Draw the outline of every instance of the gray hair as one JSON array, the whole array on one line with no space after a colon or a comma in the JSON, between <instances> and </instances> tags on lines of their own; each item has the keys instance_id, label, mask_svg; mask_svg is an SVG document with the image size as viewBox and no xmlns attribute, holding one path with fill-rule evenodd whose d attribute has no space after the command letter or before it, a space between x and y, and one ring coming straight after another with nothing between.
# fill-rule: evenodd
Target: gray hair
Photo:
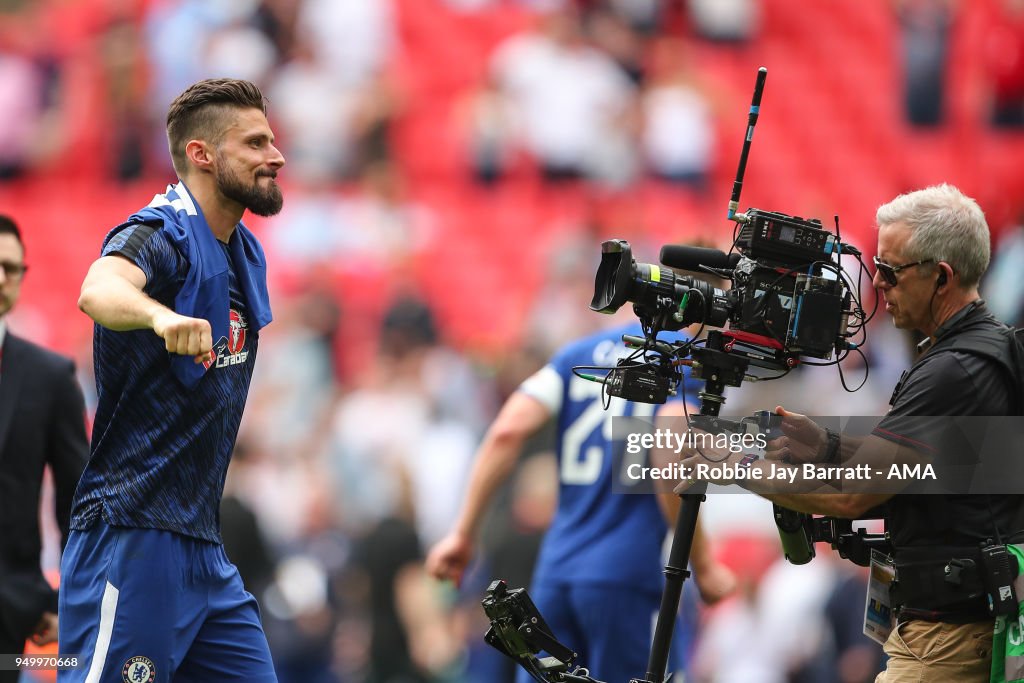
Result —
<instances>
[{"instance_id":1,"label":"gray hair","mask_svg":"<svg viewBox=\"0 0 1024 683\"><path fill-rule=\"evenodd\" d=\"M977 285L988 266L991 252L989 228L983 212L975 200L965 195L957 188L947 183L900 195L877 209L876 218L878 226L902 222L911 229L905 256L910 261L931 259L948 263L966 288Z\"/></svg>"}]
</instances>

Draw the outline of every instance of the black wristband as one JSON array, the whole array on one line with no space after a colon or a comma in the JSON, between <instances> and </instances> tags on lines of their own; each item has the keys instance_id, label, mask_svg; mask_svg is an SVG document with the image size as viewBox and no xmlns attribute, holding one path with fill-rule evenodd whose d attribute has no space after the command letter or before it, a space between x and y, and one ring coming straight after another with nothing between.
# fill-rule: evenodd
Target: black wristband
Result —
<instances>
[{"instance_id":1,"label":"black wristband","mask_svg":"<svg viewBox=\"0 0 1024 683\"><path fill-rule=\"evenodd\" d=\"M827 463L834 464L839 462L840 450L840 434L826 428L827 442L824 450L822 462Z\"/></svg>"}]
</instances>

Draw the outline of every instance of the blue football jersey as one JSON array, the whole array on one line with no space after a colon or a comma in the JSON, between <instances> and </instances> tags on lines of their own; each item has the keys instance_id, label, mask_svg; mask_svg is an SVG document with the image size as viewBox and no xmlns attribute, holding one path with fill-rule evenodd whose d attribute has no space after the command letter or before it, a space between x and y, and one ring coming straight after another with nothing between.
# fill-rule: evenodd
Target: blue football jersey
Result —
<instances>
[{"instance_id":1,"label":"blue football jersey","mask_svg":"<svg viewBox=\"0 0 1024 683\"><path fill-rule=\"evenodd\" d=\"M219 543L219 508L227 468L245 404L258 346L258 333L248 325L248 311L232 265L230 269L230 336L214 341L215 359L194 391L186 390L173 373L164 341L149 329L119 332L96 325L93 348L98 401L93 430L91 456L76 491L71 527L84 531L100 517L110 525L167 530ZM117 254L134 262L146 275L145 293L170 308L189 268L187 262L160 230L148 225L130 225L109 240L102 255ZM232 257L226 243L223 247L230 267Z\"/></svg>"},{"instance_id":2,"label":"blue football jersey","mask_svg":"<svg viewBox=\"0 0 1024 683\"><path fill-rule=\"evenodd\" d=\"M555 582L626 585L636 590L662 591L662 550L668 528L654 494L632 494L613 492L613 477L620 476L611 465L624 455L625 442L612 442L612 419L618 416L652 418L659 406L611 398L607 410L602 395L603 385L573 375L573 366L614 366L616 361L630 353L621 340L623 334L642 335L638 323L593 335L563 347L547 365L521 385L520 390L544 403L557 418L557 453L560 477L558 508L542 545L535 572L535 583Z\"/></svg>"}]
</instances>

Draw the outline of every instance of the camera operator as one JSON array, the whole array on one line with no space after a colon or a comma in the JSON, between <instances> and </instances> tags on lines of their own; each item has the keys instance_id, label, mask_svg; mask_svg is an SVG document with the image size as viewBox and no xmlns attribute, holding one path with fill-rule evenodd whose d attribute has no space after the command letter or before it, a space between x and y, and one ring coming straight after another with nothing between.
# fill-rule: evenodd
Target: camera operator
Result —
<instances>
[{"instance_id":1,"label":"camera operator","mask_svg":"<svg viewBox=\"0 0 1024 683\"><path fill-rule=\"evenodd\" d=\"M878 245L873 282L897 328L923 332L920 358L903 376L892 394L890 411L869 436L836 438L806 417L778 407L784 435L771 444L767 457L787 462L847 463L892 452L896 446L921 453L936 437L909 416L1006 416L1019 411L1013 380L999 361L957 349L965 334L985 338L1009 354L1009 339L979 297L978 284L990 260L990 236L985 217L977 203L947 183L902 195L877 209ZM884 647L889 663L876 682L921 680L989 681L992 656L994 619L987 610L982 546L996 539L1000 544L1024 541L1024 497L1016 495L914 495L906 493L772 493L758 484L748 487L782 506L802 512L857 519L876 506L886 503L886 524L891 540L897 577L890 594L898 619ZM954 558L970 570L951 580L950 567Z\"/></svg>"}]
</instances>

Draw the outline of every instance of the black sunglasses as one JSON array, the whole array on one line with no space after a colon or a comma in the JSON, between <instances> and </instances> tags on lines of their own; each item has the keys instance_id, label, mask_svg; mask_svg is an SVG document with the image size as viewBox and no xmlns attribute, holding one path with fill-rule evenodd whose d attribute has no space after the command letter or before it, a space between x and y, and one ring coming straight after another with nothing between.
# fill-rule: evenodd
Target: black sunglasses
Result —
<instances>
[{"instance_id":1,"label":"black sunglasses","mask_svg":"<svg viewBox=\"0 0 1024 683\"><path fill-rule=\"evenodd\" d=\"M883 280L891 286L896 286L898 283L897 273L905 269L924 264L934 263L936 259L927 259L896 266L890 265L881 261L875 256L873 260L874 265L878 273L882 276Z\"/></svg>"},{"instance_id":2,"label":"black sunglasses","mask_svg":"<svg viewBox=\"0 0 1024 683\"><path fill-rule=\"evenodd\" d=\"M0 269L2 269L7 279L14 280L18 280L29 270L27 265L4 261L0 263Z\"/></svg>"}]
</instances>

